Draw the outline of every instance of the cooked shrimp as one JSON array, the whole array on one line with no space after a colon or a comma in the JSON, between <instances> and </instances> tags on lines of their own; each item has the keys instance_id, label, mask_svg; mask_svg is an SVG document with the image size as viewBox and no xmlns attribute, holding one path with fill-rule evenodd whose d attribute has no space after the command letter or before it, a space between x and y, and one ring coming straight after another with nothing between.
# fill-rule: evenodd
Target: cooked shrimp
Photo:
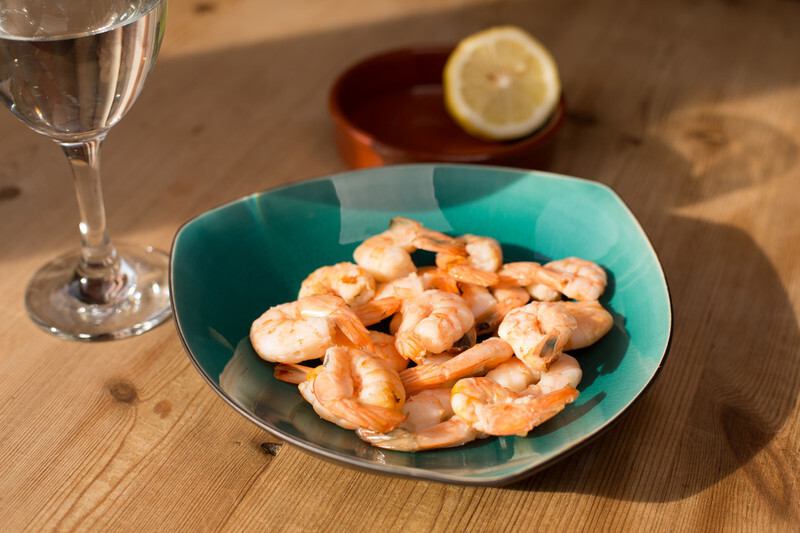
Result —
<instances>
[{"instance_id":1,"label":"cooked shrimp","mask_svg":"<svg viewBox=\"0 0 800 533\"><path fill-rule=\"evenodd\" d=\"M523 306L530 301L530 295L526 289L521 287L505 286L501 284L491 288L491 290L498 303L497 308L497 314L500 321L512 310Z\"/></svg>"},{"instance_id":2,"label":"cooked shrimp","mask_svg":"<svg viewBox=\"0 0 800 533\"><path fill-rule=\"evenodd\" d=\"M539 372L531 369L518 358L512 358L486 373L485 377L515 392L530 395L540 395L570 386L576 388L582 379L582 371L577 360L568 354L563 353L558 359L552 363L546 372Z\"/></svg>"},{"instance_id":3,"label":"cooked shrimp","mask_svg":"<svg viewBox=\"0 0 800 533\"><path fill-rule=\"evenodd\" d=\"M252 323L250 334L250 339L253 347L260 357L271 362L297 363L308 360L322 357L328 348L349 341L358 346L372 350L372 343L368 331L358 317L342 298L332 295L314 295L270 308Z\"/></svg>"},{"instance_id":4,"label":"cooked shrimp","mask_svg":"<svg viewBox=\"0 0 800 533\"><path fill-rule=\"evenodd\" d=\"M498 272L500 283L513 284L526 287L533 285L532 295L536 296L538 300L551 301L556 298L551 292L538 286L542 285L575 300L597 300L603 293L607 284L607 277L604 269L595 263L575 257L571 257L549 262L543 266L534 262L522 262L508 263L502 266Z\"/></svg>"},{"instance_id":5,"label":"cooked shrimp","mask_svg":"<svg viewBox=\"0 0 800 533\"><path fill-rule=\"evenodd\" d=\"M547 371L541 373L538 380L526 388L522 393L527 395L540 396L560 390L566 387L577 388L582 378L583 374L578 361L573 357L568 354L564 353L556 361L551 364Z\"/></svg>"},{"instance_id":6,"label":"cooked shrimp","mask_svg":"<svg viewBox=\"0 0 800 533\"><path fill-rule=\"evenodd\" d=\"M421 295L426 290L422 278L415 271L407 275L385 282L377 284L374 298L379 299L390 297L398 298L401 302Z\"/></svg>"},{"instance_id":7,"label":"cooked shrimp","mask_svg":"<svg viewBox=\"0 0 800 533\"><path fill-rule=\"evenodd\" d=\"M374 347L373 353L383 359L391 368L397 372L405 369L408 365L409 361L398 352L395 346L395 338L391 335L377 331L369 331Z\"/></svg>"},{"instance_id":8,"label":"cooked shrimp","mask_svg":"<svg viewBox=\"0 0 800 533\"><path fill-rule=\"evenodd\" d=\"M458 281L475 284L487 287L496 284L499 278L496 272L503 262L502 248L499 242L493 238L466 234L457 238L465 244L466 255L443 252L438 253L436 257L436 265Z\"/></svg>"},{"instance_id":9,"label":"cooked shrimp","mask_svg":"<svg viewBox=\"0 0 800 533\"><path fill-rule=\"evenodd\" d=\"M598 300L605 290L607 283L607 276L605 270L596 263L575 257L570 257L560 260L552 261L544 265L547 270L559 273L566 277L566 282L560 288L550 285L554 289L558 290L568 297L577 300Z\"/></svg>"},{"instance_id":10,"label":"cooked shrimp","mask_svg":"<svg viewBox=\"0 0 800 533\"><path fill-rule=\"evenodd\" d=\"M520 394L502 386L486 377L475 377L460 379L452 389L451 402L456 415L469 425L481 432L496 436L513 435L524 436L530 430L548 420L577 398L579 392L574 388L568 387L540 396Z\"/></svg>"},{"instance_id":11,"label":"cooked shrimp","mask_svg":"<svg viewBox=\"0 0 800 533\"><path fill-rule=\"evenodd\" d=\"M435 425L448 419L454 415L450 400L451 387L445 387L428 389L411 394L407 393L407 399L401 411L408 417L400 424L400 428L415 431Z\"/></svg>"},{"instance_id":12,"label":"cooked shrimp","mask_svg":"<svg viewBox=\"0 0 800 533\"><path fill-rule=\"evenodd\" d=\"M460 295L438 290L429 290L418 297L404 302L400 312L402 316L396 335L396 346L401 355L419 363L427 353L441 353L450 348L473 327L474 319L469 307Z\"/></svg>"},{"instance_id":13,"label":"cooked shrimp","mask_svg":"<svg viewBox=\"0 0 800 533\"><path fill-rule=\"evenodd\" d=\"M439 387L451 381L464 377L482 374L513 357L514 353L510 345L502 339L493 336L441 364L427 363L408 368L399 373L407 394L412 394L427 388Z\"/></svg>"},{"instance_id":14,"label":"cooked shrimp","mask_svg":"<svg viewBox=\"0 0 800 533\"><path fill-rule=\"evenodd\" d=\"M446 235L424 227L418 222L406 218L399 217L392 219L389 229L377 235L368 238L357 247L354 252L354 261L372 274L377 281L384 282L409 275L417 269L409 253L419 249L435 252L464 253L464 244Z\"/></svg>"},{"instance_id":15,"label":"cooked shrimp","mask_svg":"<svg viewBox=\"0 0 800 533\"><path fill-rule=\"evenodd\" d=\"M460 294L458 281L444 270L437 267L420 267L417 271L422 280L425 290L435 289L453 293Z\"/></svg>"},{"instance_id":16,"label":"cooked shrimp","mask_svg":"<svg viewBox=\"0 0 800 533\"><path fill-rule=\"evenodd\" d=\"M513 347L515 354L534 370L545 371L551 362L557 359L570 336L577 326L575 318L556 303L532 302L524 306L513 310L507 314L498 328L498 335L505 340Z\"/></svg>"},{"instance_id":17,"label":"cooked shrimp","mask_svg":"<svg viewBox=\"0 0 800 533\"><path fill-rule=\"evenodd\" d=\"M402 412L408 416L397 428L387 433L382 433L361 429L357 430L358 437L380 448L412 452L435 448L458 446L477 439L481 434L454 415L450 402L450 388L439 388L420 391L408 398Z\"/></svg>"},{"instance_id":18,"label":"cooked shrimp","mask_svg":"<svg viewBox=\"0 0 800 533\"><path fill-rule=\"evenodd\" d=\"M487 436L465 422L457 416L453 416L440 423L413 431L402 428L398 428L386 433L382 433L359 429L355 432L360 438L376 447L398 451L415 452L432 449L454 447L462 445Z\"/></svg>"},{"instance_id":19,"label":"cooked shrimp","mask_svg":"<svg viewBox=\"0 0 800 533\"><path fill-rule=\"evenodd\" d=\"M564 347L565 351L583 348L592 345L610 331L614 323L613 317L598 301L567 301L560 303L566 311L575 317L577 323L577 327Z\"/></svg>"},{"instance_id":20,"label":"cooked shrimp","mask_svg":"<svg viewBox=\"0 0 800 533\"><path fill-rule=\"evenodd\" d=\"M566 284L567 278L564 274L543 267L540 263L527 261L513 262L502 265L498 271L499 280L498 284L507 287L511 286L524 287L534 284L543 284L549 287L554 287L559 288Z\"/></svg>"},{"instance_id":21,"label":"cooked shrimp","mask_svg":"<svg viewBox=\"0 0 800 533\"><path fill-rule=\"evenodd\" d=\"M366 303L373 297L376 287L376 282L372 275L363 268L355 264L347 262L342 262L334 265L321 267L312 272L302 283L298 294L298 298L321 294L334 294L344 299L347 304L352 306Z\"/></svg>"},{"instance_id":22,"label":"cooked shrimp","mask_svg":"<svg viewBox=\"0 0 800 533\"><path fill-rule=\"evenodd\" d=\"M408 367L408 360L401 356L397 351L394 345L394 337L384 333L370 330L369 333L374 345L374 349L372 353L384 360L391 369L398 372ZM275 378L288 383L299 384L303 382L314 369L306 366L292 363L279 363L274 368L273 373Z\"/></svg>"},{"instance_id":23,"label":"cooked shrimp","mask_svg":"<svg viewBox=\"0 0 800 533\"><path fill-rule=\"evenodd\" d=\"M521 359L514 357L499 365L485 374L486 377L505 387L514 391L520 393L529 387L529 386L538 382L542 373L532 369L525 364Z\"/></svg>"},{"instance_id":24,"label":"cooked shrimp","mask_svg":"<svg viewBox=\"0 0 800 533\"><path fill-rule=\"evenodd\" d=\"M488 334L492 333L496 328L502 318L497 311L498 301L489 289L482 286L469 283L466 283L461 285L461 295L467 303L475 319L475 327L479 335Z\"/></svg>"},{"instance_id":25,"label":"cooked shrimp","mask_svg":"<svg viewBox=\"0 0 800 533\"><path fill-rule=\"evenodd\" d=\"M406 417L401 411L405 398L405 392L397 373L390 368L385 361L370 352L357 348L336 346L328 349L322 366L314 370L298 387L304 398L311 403L315 411L323 418L347 429L366 428L373 431L386 432L396 428Z\"/></svg>"},{"instance_id":26,"label":"cooked shrimp","mask_svg":"<svg viewBox=\"0 0 800 533\"><path fill-rule=\"evenodd\" d=\"M532 298L537 301L545 301L550 302L562 300L562 294L558 291L547 286L547 285L539 283L532 283L526 287L526 289Z\"/></svg>"}]
</instances>

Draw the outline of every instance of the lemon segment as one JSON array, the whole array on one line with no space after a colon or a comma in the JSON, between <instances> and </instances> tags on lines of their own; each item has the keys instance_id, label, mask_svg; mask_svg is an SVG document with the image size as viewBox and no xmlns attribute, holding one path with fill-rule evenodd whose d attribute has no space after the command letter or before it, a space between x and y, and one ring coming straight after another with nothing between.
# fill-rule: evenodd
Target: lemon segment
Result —
<instances>
[{"instance_id":1,"label":"lemon segment","mask_svg":"<svg viewBox=\"0 0 800 533\"><path fill-rule=\"evenodd\" d=\"M469 134L483 139L495 141L516 139L530 134L546 123L558 104L561 93L561 85L556 63L546 48L524 30L514 26L501 26L487 29L469 36L459 43L449 57L444 69L443 78L445 104L449 114Z\"/></svg>"}]
</instances>

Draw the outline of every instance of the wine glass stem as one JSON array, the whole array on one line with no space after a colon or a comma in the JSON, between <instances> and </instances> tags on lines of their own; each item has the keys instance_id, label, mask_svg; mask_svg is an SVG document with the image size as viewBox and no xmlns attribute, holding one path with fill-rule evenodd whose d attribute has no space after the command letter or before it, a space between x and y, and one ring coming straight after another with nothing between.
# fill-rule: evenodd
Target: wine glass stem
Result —
<instances>
[{"instance_id":1,"label":"wine glass stem","mask_svg":"<svg viewBox=\"0 0 800 533\"><path fill-rule=\"evenodd\" d=\"M73 174L80 215L81 256L70 291L73 296L86 303L100 305L113 303L123 296L130 281L122 271L119 259L108 234L105 209L103 200L100 176L100 149L104 135L94 139L80 142L59 142L69 162Z\"/></svg>"}]
</instances>

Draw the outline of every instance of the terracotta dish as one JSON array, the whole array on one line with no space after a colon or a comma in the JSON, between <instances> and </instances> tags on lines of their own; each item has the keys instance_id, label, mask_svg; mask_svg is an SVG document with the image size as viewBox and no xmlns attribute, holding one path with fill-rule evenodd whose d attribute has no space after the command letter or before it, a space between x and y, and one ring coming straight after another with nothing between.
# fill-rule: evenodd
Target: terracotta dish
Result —
<instances>
[{"instance_id":1,"label":"terracotta dish","mask_svg":"<svg viewBox=\"0 0 800 533\"><path fill-rule=\"evenodd\" d=\"M345 164L352 168L358 168L410 162L438 162L512 164L536 168L546 165L554 135L563 121L565 111L563 97L552 117L544 126L529 136L510 142L488 142L470 136L453 121L445 109L441 74L453 47L418 47L392 51L368 58L345 71L335 82L330 92L329 108L335 124L337 148Z\"/></svg>"}]
</instances>

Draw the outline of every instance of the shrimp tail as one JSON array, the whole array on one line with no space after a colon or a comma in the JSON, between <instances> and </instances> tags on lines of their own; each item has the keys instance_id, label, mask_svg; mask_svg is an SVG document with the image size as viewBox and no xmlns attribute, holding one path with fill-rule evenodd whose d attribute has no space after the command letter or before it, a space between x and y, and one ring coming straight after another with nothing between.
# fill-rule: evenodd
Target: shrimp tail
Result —
<instances>
[{"instance_id":1,"label":"shrimp tail","mask_svg":"<svg viewBox=\"0 0 800 533\"><path fill-rule=\"evenodd\" d=\"M424 364L405 369L399 373L402 382L408 396L412 395L422 390L439 386L447 381L449 377L445 369L440 364Z\"/></svg>"},{"instance_id":2,"label":"shrimp tail","mask_svg":"<svg viewBox=\"0 0 800 533\"><path fill-rule=\"evenodd\" d=\"M447 273L459 282L470 283L485 287L495 286L500 280L498 273L481 270L467 265L453 265L447 268Z\"/></svg>"},{"instance_id":3,"label":"shrimp tail","mask_svg":"<svg viewBox=\"0 0 800 533\"><path fill-rule=\"evenodd\" d=\"M392 315L400 308L402 302L399 298L392 296L378 298L361 305L353 307L354 312L365 326L370 326L378 323Z\"/></svg>"},{"instance_id":4,"label":"shrimp tail","mask_svg":"<svg viewBox=\"0 0 800 533\"><path fill-rule=\"evenodd\" d=\"M432 252L466 256L465 244L443 234L429 230L424 230L421 234L413 239L412 243L415 248Z\"/></svg>"},{"instance_id":5,"label":"shrimp tail","mask_svg":"<svg viewBox=\"0 0 800 533\"><path fill-rule=\"evenodd\" d=\"M422 345L416 335L411 331L408 330L399 332L396 336L395 346L398 352L404 357L420 364L427 353L427 350Z\"/></svg>"},{"instance_id":6,"label":"shrimp tail","mask_svg":"<svg viewBox=\"0 0 800 533\"><path fill-rule=\"evenodd\" d=\"M526 432L545 422L563 410L567 404L572 403L579 395L579 391L570 385L563 388L535 398L529 407L531 414L530 424L525 431Z\"/></svg>"},{"instance_id":7,"label":"shrimp tail","mask_svg":"<svg viewBox=\"0 0 800 533\"><path fill-rule=\"evenodd\" d=\"M361 321L355 311L348 307L340 307L331 313L331 317L335 324L354 345L371 352L375 349L370 335L366 327Z\"/></svg>"},{"instance_id":8,"label":"shrimp tail","mask_svg":"<svg viewBox=\"0 0 800 533\"><path fill-rule=\"evenodd\" d=\"M273 373L275 378L281 381L294 384L299 384L306 380L313 370L312 368L298 364L288 363L280 363L275 366Z\"/></svg>"}]
</instances>

